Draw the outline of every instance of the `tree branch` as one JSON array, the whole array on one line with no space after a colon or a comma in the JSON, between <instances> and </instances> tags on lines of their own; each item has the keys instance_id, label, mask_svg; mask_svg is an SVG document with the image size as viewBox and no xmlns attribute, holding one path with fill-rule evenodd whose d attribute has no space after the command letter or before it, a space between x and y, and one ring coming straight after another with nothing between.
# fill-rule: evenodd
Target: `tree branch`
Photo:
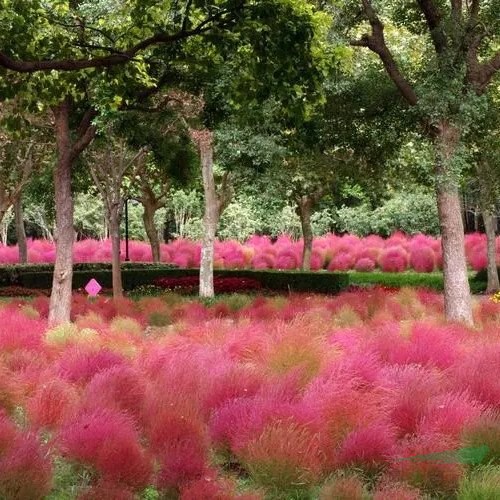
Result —
<instances>
[{"instance_id":1,"label":"tree branch","mask_svg":"<svg viewBox=\"0 0 500 500\"><path fill-rule=\"evenodd\" d=\"M55 17L51 16L47 16L47 20L52 24L58 25L64 28L75 29L80 29L92 31L102 36L113 44L117 42L110 34L103 30L86 24L82 26L82 23L74 24L66 23L59 20Z\"/></svg>"},{"instance_id":2,"label":"tree branch","mask_svg":"<svg viewBox=\"0 0 500 500\"><path fill-rule=\"evenodd\" d=\"M224 10L208 17L191 30L181 30L174 34L160 33L154 35L119 53L106 56L84 59L70 59L27 61L17 60L10 57L4 52L0 50L0 65L10 70L22 73L30 73L40 71L60 70L61 71L73 71L88 68L101 68L114 66L126 63L131 60L140 52L154 45L167 44L172 44L178 41L194 36L200 35L210 30L219 23L223 25L225 15L231 14L242 8L246 0L241 0L237 6L231 9Z\"/></svg>"},{"instance_id":3,"label":"tree branch","mask_svg":"<svg viewBox=\"0 0 500 500\"><path fill-rule=\"evenodd\" d=\"M112 47L105 46L101 45L91 44L83 42L75 42L74 44L76 47L85 48L92 50L100 50L104 52L108 52L112 54L121 55L122 55L122 51L119 50Z\"/></svg>"},{"instance_id":4,"label":"tree branch","mask_svg":"<svg viewBox=\"0 0 500 500\"><path fill-rule=\"evenodd\" d=\"M432 0L417 0L420 8L425 17L432 41L436 51L439 54L443 53L447 45L447 41L441 26L442 16L437 7ZM460 0L452 0L452 5L458 2L461 3Z\"/></svg>"},{"instance_id":5,"label":"tree branch","mask_svg":"<svg viewBox=\"0 0 500 500\"><path fill-rule=\"evenodd\" d=\"M96 127L93 125L89 125L89 127L85 130L84 134L79 137L73 144L72 149L72 154L73 158L77 158L80 153L91 143L95 136L96 131Z\"/></svg>"},{"instance_id":6,"label":"tree branch","mask_svg":"<svg viewBox=\"0 0 500 500\"><path fill-rule=\"evenodd\" d=\"M467 69L466 80L474 89L478 95L483 94L496 72L500 70L500 51L499 51L487 61L480 63L477 56L477 47L475 48L471 48L467 56Z\"/></svg>"},{"instance_id":7,"label":"tree branch","mask_svg":"<svg viewBox=\"0 0 500 500\"><path fill-rule=\"evenodd\" d=\"M462 13L463 4L462 0L450 0L451 2L452 17L457 23L461 23L462 21L463 14Z\"/></svg>"},{"instance_id":8,"label":"tree branch","mask_svg":"<svg viewBox=\"0 0 500 500\"><path fill-rule=\"evenodd\" d=\"M141 159L145 159L149 151L148 147L146 145L145 147L141 147L140 149L128 163L125 163L119 173L120 177L122 177L129 168L136 163L137 160Z\"/></svg>"},{"instance_id":9,"label":"tree branch","mask_svg":"<svg viewBox=\"0 0 500 500\"><path fill-rule=\"evenodd\" d=\"M77 130L77 137L81 137L85 134L87 130L91 125L92 120L98 115L97 111L92 108L90 108L85 111L84 115L81 120Z\"/></svg>"},{"instance_id":10,"label":"tree branch","mask_svg":"<svg viewBox=\"0 0 500 500\"><path fill-rule=\"evenodd\" d=\"M192 0L187 0L186 5L184 11L182 25L181 31L186 31L188 22L189 20L189 14L192 3Z\"/></svg>"},{"instance_id":11,"label":"tree branch","mask_svg":"<svg viewBox=\"0 0 500 500\"><path fill-rule=\"evenodd\" d=\"M370 0L361 0L363 5L364 12L371 26L371 34L364 34L360 40L354 40L349 43L353 46L360 46L367 47L379 56L389 76L408 103L413 106L417 104L418 98L412 86L401 72L385 41L384 31L384 27L373 8L371 4Z\"/></svg>"},{"instance_id":12,"label":"tree branch","mask_svg":"<svg viewBox=\"0 0 500 500\"><path fill-rule=\"evenodd\" d=\"M469 14L470 18L477 18L479 14L480 8L480 0L473 0L470 2L469 9Z\"/></svg>"}]
</instances>

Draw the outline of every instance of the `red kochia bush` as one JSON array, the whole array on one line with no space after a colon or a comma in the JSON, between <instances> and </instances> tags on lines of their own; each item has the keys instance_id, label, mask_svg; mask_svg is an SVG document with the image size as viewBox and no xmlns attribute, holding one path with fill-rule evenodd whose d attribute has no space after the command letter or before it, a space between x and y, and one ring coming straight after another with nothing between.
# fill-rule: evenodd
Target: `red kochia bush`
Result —
<instances>
[{"instance_id":1,"label":"red kochia bush","mask_svg":"<svg viewBox=\"0 0 500 500\"><path fill-rule=\"evenodd\" d=\"M5 352L13 351L17 349L34 350L39 349L42 340L42 336L47 326L45 321L31 319L26 316L20 311L15 309L13 304L10 304L0 311L0 351Z\"/></svg>"},{"instance_id":2,"label":"red kochia bush","mask_svg":"<svg viewBox=\"0 0 500 500\"><path fill-rule=\"evenodd\" d=\"M13 424L4 414L0 414L0 498L12 500L41 500L48 494L51 488L52 473L50 460L34 435L29 433L24 434L17 430Z\"/></svg>"},{"instance_id":3,"label":"red kochia bush","mask_svg":"<svg viewBox=\"0 0 500 500\"><path fill-rule=\"evenodd\" d=\"M370 272L374 270L376 266L376 265L375 261L368 257L363 257L356 261L354 268L356 271L363 272Z\"/></svg>"},{"instance_id":4,"label":"red kochia bush","mask_svg":"<svg viewBox=\"0 0 500 500\"><path fill-rule=\"evenodd\" d=\"M354 465L371 470L376 470L380 467L388 463L394 452L396 440L395 432L390 426L382 424L373 424L353 431L346 437L341 446L338 455L338 460L341 465Z\"/></svg>"},{"instance_id":5,"label":"red kochia bush","mask_svg":"<svg viewBox=\"0 0 500 500\"><path fill-rule=\"evenodd\" d=\"M134 500L136 497L133 492L127 487L121 484L108 481L101 481L85 490L78 498L78 500Z\"/></svg>"},{"instance_id":6,"label":"red kochia bush","mask_svg":"<svg viewBox=\"0 0 500 500\"><path fill-rule=\"evenodd\" d=\"M469 263L474 271L478 271L487 267L487 257L486 248L483 246L473 248L468 257Z\"/></svg>"},{"instance_id":7,"label":"red kochia bush","mask_svg":"<svg viewBox=\"0 0 500 500\"><path fill-rule=\"evenodd\" d=\"M452 368L452 379L458 387L467 389L473 397L482 402L495 408L500 409L500 379L498 375L500 368L500 342L492 345L486 344L484 345L480 344L471 352Z\"/></svg>"},{"instance_id":8,"label":"red kochia bush","mask_svg":"<svg viewBox=\"0 0 500 500\"><path fill-rule=\"evenodd\" d=\"M446 435L430 433L422 435L413 436L402 442L398 450L395 460L392 465L392 475L418 488L431 492L445 494L446 498L450 498L464 472L464 466L457 461L435 456L440 453L453 452L456 447L456 443Z\"/></svg>"},{"instance_id":9,"label":"red kochia bush","mask_svg":"<svg viewBox=\"0 0 500 500\"><path fill-rule=\"evenodd\" d=\"M415 245L410 248L410 265L415 271L420 272L425 272L425 273L434 271L436 264L436 256L433 250L430 246L425 246Z\"/></svg>"},{"instance_id":10,"label":"red kochia bush","mask_svg":"<svg viewBox=\"0 0 500 500\"><path fill-rule=\"evenodd\" d=\"M285 249L280 250L277 256L276 263L276 269L297 269L300 265L300 258L297 252L292 249L285 248Z\"/></svg>"},{"instance_id":11,"label":"red kochia bush","mask_svg":"<svg viewBox=\"0 0 500 500\"><path fill-rule=\"evenodd\" d=\"M421 500L422 496L419 490L403 483L394 483L386 482L378 487L374 492L373 500Z\"/></svg>"},{"instance_id":12,"label":"red kochia bush","mask_svg":"<svg viewBox=\"0 0 500 500\"><path fill-rule=\"evenodd\" d=\"M405 249L396 245L395 247L391 247L382 251L379 257L379 265L384 272L402 272L407 269L408 265L408 255Z\"/></svg>"},{"instance_id":13,"label":"red kochia bush","mask_svg":"<svg viewBox=\"0 0 500 500\"><path fill-rule=\"evenodd\" d=\"M60 379L54 379L46 382L42 385L38 387L32 397L28 400L27 407L27 411L29 419L34 425L42 427L51 427L56 426L61 423L63 419L67 417L75 410L77 401L77 391L72 385L65 381Z\"/></svg>"},{"instance_id":14,"label":"red kochia bush","mask_svg":"<svg viewBox=\"0 0 500 500\"><path fill-rule=\"evenodd\" d=\"M362 480L359 476L351 475L350 476L340 477L332 479L326 482L320 491L319 496L319 500L363 500L368 496Z\"/></svg>"},{"instance_id":15,"label":"red kochia bush","mask_svg":"<svg viewBox=\"0 0 500 500\"><path fill-rule=\"evenodd\" d=\"M82 412L75 418L71 420L60 430L57 441L62 452L66 458L75 460L95 467L103 479L115 482L121 482L135 488L145 487L148 483L151 473L151 465L146 455L139 444L140 437L134 426L133 421L125 414L115 410L107 409L97 409L92 411Z\"/></svg>"},{"instance_id":16,"label":"red kochia bush","mask_svg":"<svg viewBox=\"0 0 500 500\"><path fill-rule=\"evenodd\" d=\"M158 400L153 398L148 404L146 434L149 441L151 451L154 455L159 465L158 484L161 488L173 488L177 489L191 481L200 478L206 469L208 458L208 443L204 425L192 404L197 400L190 400L188 394L194 395L194 391L186 392L182 389L175 395L173 389L169 393L169 397Z\"/></svg>"},{"instance_id":17,"label":"red kochia bush","mask_svg":"<svg viewBox=\"0 0 500 500\"><path fill-rule=\"evenodd\" d=\"M147 386L145 379L135 370L129 366L121 365L117 365L97 373L91 380L86 388L83 398L84 405L88 408L96 408L100 407L113 408L124 412L133 417L139 423L143 416L144 401L146 396Z\"/></svg>"},{"instance_id":18,"label":"red kochia bush","mask_svg":"<svg viewBox=\"0 0 500 500\"><path fill-rule=\"evenodd\" d=\"M355 256L350 253L346 252L341 252L334 256L330 262L328 266L328 270L335 271L345 271L350 269L354 266L355 262Z\"/></svg>"},{"instance_id":19,"label":"red kochia bush","mask_svg":"<svg viewBox=\"0 0 500 500\"><path fill-rule=\"evenodd\" d=\"M60 376L65 379L72 382L87 383L95 374L114 366L120 365L125 363L125 359L121 356L107 349L101 349L96 351L81 349L76 347L71 349L66 350L64 357L60 359L57 367L57 371Z\"/></svg>"}]
</instances>

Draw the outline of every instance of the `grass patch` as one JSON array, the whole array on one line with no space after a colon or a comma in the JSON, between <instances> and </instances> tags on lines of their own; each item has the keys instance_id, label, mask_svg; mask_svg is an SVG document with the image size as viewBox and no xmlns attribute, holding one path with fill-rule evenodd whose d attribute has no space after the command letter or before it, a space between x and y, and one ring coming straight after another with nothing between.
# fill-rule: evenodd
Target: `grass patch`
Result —
<instances>
[{"instance_id":1,"label":"grass patch","mask_svg":"<svg viewBox=\"0 0 500 500\"><path fill-rule=\"evenodd\" d=\"M422 287L442 291L444 287L443 276L442 272L422 273L413 272L409 271L400 273L387 273L379 271L369 272L359 272L353 271L348 273L350 285L358 286L375 285L398 288L405 287ZM478 279L476 273L469 271L469 282L472 293L480 293L484 291L486 287L486 283Z\"/></svg>"}]
</instances>

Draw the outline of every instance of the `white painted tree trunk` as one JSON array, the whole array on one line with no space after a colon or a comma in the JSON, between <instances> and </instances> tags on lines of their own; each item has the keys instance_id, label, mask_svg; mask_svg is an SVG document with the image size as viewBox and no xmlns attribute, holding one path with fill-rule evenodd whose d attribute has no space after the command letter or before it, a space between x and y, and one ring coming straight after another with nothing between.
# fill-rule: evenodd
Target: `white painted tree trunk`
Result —
<instances>
[{"instance_id":1,"label":"white painted tree trunk","mask_svg":"<svg viewBox=\"0 0 500 500\"><path fill-rule=\"evenodd\" d=\"M114 206L112 212L109 216L109 226L112 249L112 278L113 298L119 298L123 297L123 289L121 267L121 256L120 245L121 241L120 234L120 227L121 217L118 208L117 210Z\"/></svg>"},{"instance_id":2,"label":"white painted tree trunk","mask_svg":"<svg viewBox=\"0 0 500 500\"><path fill-rule=\"evenodd\" d=\"M298 208L302 231L303 239L302 269L304 271L310 271L313 242L313 234L311 221L312 201L308 196L302 196L298 201Z\"/></svg>"},{"instance_id":3,"label":"white painted tree trunk","mask_svg":"<svg viewBox=\"0 0 500 500\"><path fill-rule=\"evenodd\" d=\"M208 131L204 131L203 136L199 142L204 193L204 212L203 225L204 233L202 244L199 281L199 293L200 297L214 297L213 271L214 247L215 235L218 223L219 215L219 202L217 194L213 170L213 149L212 134Z\"/></svg>"},{"instance_id":4,"label":"white painted tree trunk","mask_svg":"<svg viewBox=\"0 0 500 500\"><path fill-rule=\"evenodd\" d=\"M500 289L500 285L496 260L496 216L487 210L483 210L483 217L487 242L487 286L486 293L492 293L497 291Z\"/></svg>"},{"instance_id":5,"label":"white painted tree trunk","mask_svg":"<svg viewBox=\"0 0 500 500\"><path fill-rule=\"evenodd\" d=\"M152 204L148 204L147 202L144 203L143 220L145 229L149 242L151 249L152 255L152 259L154 263L160 262L160 243L158 235L158 231L155 224L154 218L156 211L156 207Z\"/></svg>"},{"instance_id":6,"label":"white painted tree trunk","mask_svg":"<svg viewBox=\"0 0 500 500\"><path fill-rule=\"evenodd\" d=\"M19 263L27 263L28 259L28 255L26 235L25 231L24 218L21 195L19 195L15 201L14 205L15 219L15 225L17 242L18 246L19 256Z\"/></svg>"}]
</instances>

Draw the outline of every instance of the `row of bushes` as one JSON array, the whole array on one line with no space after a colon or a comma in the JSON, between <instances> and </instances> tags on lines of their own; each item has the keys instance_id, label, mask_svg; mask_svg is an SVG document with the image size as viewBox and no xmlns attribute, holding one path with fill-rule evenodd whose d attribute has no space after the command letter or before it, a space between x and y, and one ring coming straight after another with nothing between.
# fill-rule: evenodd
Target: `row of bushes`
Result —
<instances>
[{"instance_id":1,"label":"row of bushes","mask_svg":"<svg viewBox=\"0 0 500 500\"><path fill-rule=\"evenodd\" d=\"M247 283L258 283L260 287L267 290L330 293L336 293L349 286L349 276L345 273L340 273L262 270L215 270L215 281L219 280L219 289L226 292L234 291L228 283L227 279L232 277L234 287L236 278ZM176 280L190 280L190 286L197 287L199 270L173 268L167 265L160 265L148 266L144 265L137 268L126 266L122 269L123 288L128 291L144 285L160 285L171 280L175 289ZM9 280L5 281L0 280L0 286L18 286L33 289L49 289L52 285L52 269L44 269L36 271L25 270L18 266L18 271L9 273ZM75 269L73 275L73 289L82 289L93 278L97 280L103 288L111 288L113 283L110 269L97 268L93 269ZM220 278L227 278L225 283L220 282Z\"/></svg>"},{"instance_id":2,"label":"row of bushes","mask_svg":"<svg viewBox=\"0 0 500 500\"><path fill-rule=\"evenodd\" d=\"M407 272L403 273L359 272L340 273L336 272L313 272L240 269L236 270L220 269L215 271L215 287L217 293L224 293L248 291L260 288L276 291L290 291L336 293L350 285L359 286L377 285L397 288L407 286L429 288L439 290L443 290L443 278L441 272L425 273ZM199 283L198 278L199 270L194 268L186 269L175 268L167 264L149 264L125 263L122 267L122 273L124 289L130 291L142 286L152 285L163 288L190 291L195 292ZM52 276L53 266L46 264L41 265L15 265L0 268L0 287L13 289L20 287L30 289L50 289L52 285ZM111 269L110 264L76 264L73 277L73 289L83 289L90 279L94 278L105 288L112 288ZM486 275L483 271L470 278L472 292L479 292L485 289Z\"/></svg>"},{"instance_id":3,"label":"row of bushes","mask_svg":"<svg viewBox=\"0 0 500 500\"><path fill-rule=\"evenodd\" d=\"M37 264L20 264L4 265L0 266L0 286L11 286L20 285L23 280L25 275L44 273L52 276L54 265L47 263L39 263ZM158 264L138 262L123 262L121 266L123 273L132 270L146 270L147 272L156 271L163 271L167 269L171 269L175 267L174 265L165 263ZM75 274L82 272L87 272L96 273L98 272L111 273L111 263L106 262L100 263L89 262L87 263L75 263L73 267ZM51 286L51 280L49 286Z\"/></svg>"}]
</instances>

